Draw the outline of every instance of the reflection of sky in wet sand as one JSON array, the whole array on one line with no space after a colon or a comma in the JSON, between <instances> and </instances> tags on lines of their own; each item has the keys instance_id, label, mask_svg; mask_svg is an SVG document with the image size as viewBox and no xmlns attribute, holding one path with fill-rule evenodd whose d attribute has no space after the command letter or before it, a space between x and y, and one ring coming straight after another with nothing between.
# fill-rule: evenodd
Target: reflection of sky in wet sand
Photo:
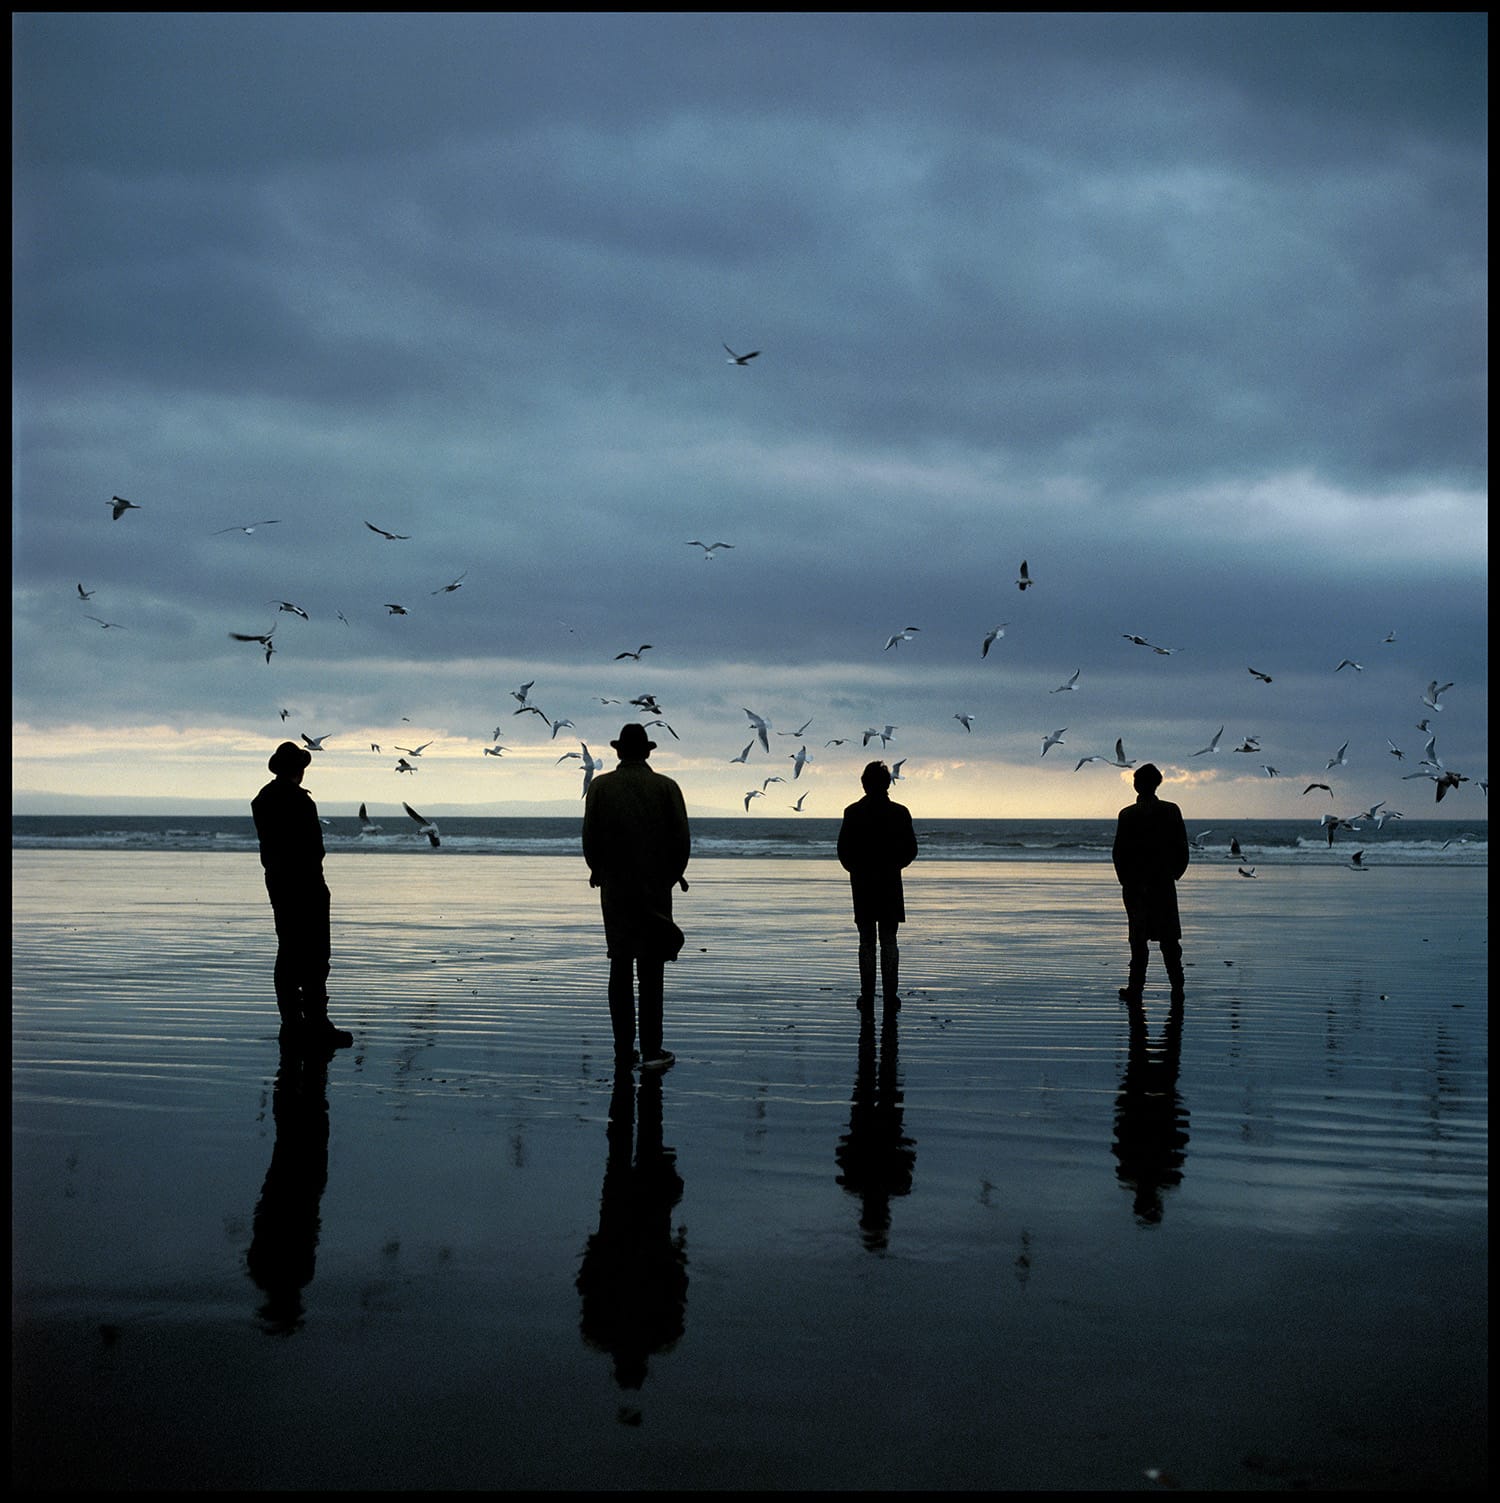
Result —
<instances>
[{"instance_id":1,"label":"reflection of sky in wet sand","mask_svg":"<svg viewBox=\"0 0 1500 1503\"><path fill-rule=\"evenodd\" d=\"M584 1250L603 1225L613 1075L596 902L567 860L424 862L364 856L335 865L335 1018L357 1037L327 1068L327 1172L298 1326L270 1342L246 1260L287 1123L277 1117L271 920L253 870L225 857L23 853L15 860L13 1078L17 1462L62 1479L148 1486L1133 1487L1154 1466L1193 1486L1344 1485L1402 1476L1472 1482L1485 1420L1487 1093L1485 875L1424 871L1382 888L1311 870L1252 885L1213 870L1183 887L1188 993L1175 1085L1191 1141L1169 1146L1159 1222L1143 1228L1120 1173L1120 1104L1131 1077L1131 1027L1115 993L1125 959L1123 912L1103 868L913 870L900 1018L898 1145L917 1153L871 1256L838 1153L866 1099L846 886L821 862L702 862L682 907L689 947L667 976L668 1041L680 1062L659 1084L681 1195L662 1223L692 1261L682 1331L646 1355L647 1379L628 1393L581 1331ZM1145 1015L1153 1047L1168 1025L1166 998L1148 986Z\"/></svg>"}]
</instances>

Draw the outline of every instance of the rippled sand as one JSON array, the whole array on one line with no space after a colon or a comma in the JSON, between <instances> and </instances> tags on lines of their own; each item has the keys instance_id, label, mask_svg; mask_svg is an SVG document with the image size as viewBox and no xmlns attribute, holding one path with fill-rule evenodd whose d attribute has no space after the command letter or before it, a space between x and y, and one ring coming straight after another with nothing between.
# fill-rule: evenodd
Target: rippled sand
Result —
<instances>
[{"instance_id":1,"label":"rippled sand","mask_svg":"<svg viewBox=\"0 0 1500 1503\"><path fill-rule=\"evenodd\" d=\"M242 856L13 852L13 1484L182 1488L1381 1488L1481 1486L1487 1475L1487 873L1473 870L1193 870L1182 886L1189 997L1177 1039L1153 969L1142 1038L1115 996L1126 953L1117 889L1107 866L932 863L912 869L903 944L904 1006L893 1027L859 1032L846 885L827 861L700 861L677 911L689 943L667 979L667 1041L680 1063L655 1086L614 1082L597 907L576 862L555 858L357 856L328 864L335 903L334 1017L357 1041L323 1067L281 1069L269 983L274 940L256 865Z\"/></svg>"}]
</instances>

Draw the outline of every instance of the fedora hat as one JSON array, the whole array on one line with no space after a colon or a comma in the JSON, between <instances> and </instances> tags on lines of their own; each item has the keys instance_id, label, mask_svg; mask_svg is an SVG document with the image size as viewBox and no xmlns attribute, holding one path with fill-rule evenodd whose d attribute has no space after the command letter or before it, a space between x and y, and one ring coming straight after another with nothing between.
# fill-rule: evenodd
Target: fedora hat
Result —
<instances>
[{"instance_id":1,"label":"fedora hat","mask_svg":"<svg viewBox=\"0 0 1500 1503\"><path fill-rule=\"evenodd\" d=\"M623 726L618 738L611 741L610 745L624 757L643 758L656 747L656 743L648 738L642 725L632 722Z\"/></svg>"},{"instance_id":2,"label":"fedora hat","mask_svg":"<svg viewBox=\"0 0 1500 1503\"><path fill-rule=\"evenodd\" d=\"M268 761L268 768L274 774L280 775L284 771L291 771L299 768L304 769L309 765L312 759L310 752L294 743L288 741L280 744L273 753Z\"/></svg>"}]
</instances>

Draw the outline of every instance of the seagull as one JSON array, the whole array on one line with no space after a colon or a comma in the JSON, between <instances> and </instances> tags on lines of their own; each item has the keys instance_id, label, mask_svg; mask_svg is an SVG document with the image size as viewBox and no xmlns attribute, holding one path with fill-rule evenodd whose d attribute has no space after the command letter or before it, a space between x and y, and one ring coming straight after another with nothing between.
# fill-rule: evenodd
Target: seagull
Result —
<instances>
[{"instance_id":1,"label":"seagull","mask_svg":"<svg viewBox=\"0 0 1500 1503\"><path fill-rule=\"evenodd\" d=\"M603 758L593 758L586 743L581 742L582 754L583 778L581 797L586 796L595 773L603 769L605 765Z\"/></svg>"},{"instance_id":2,"label":"seagull","mask_svg":"<svg viewBox=\"0 0 1500 1503\"><path fill-rule=\"evenodd\" d=\"M117 496L113 496L108 504L112 507L112 520L118 520L128 509L142 509L137 504Z\"/></svg>"},{"instance_id":3,"label":"seagull","mask_svg":"<svg viewBox=\"0 0 1500 1503\"><path fill-rule=\"evenodd\" d=\"M960 722L968 733L972 731L972 725L973 715L964 713L955 713L954 718Z\"/></svg>"},{"instance_id":4,"label":"seagull","mask_svg":"<svg viewBox=\"0 0 1500 1503\"><path fill-rule=\"evenodd\" d=\"M652 644L642 644L635 651L623 651L615 655L614 661L628 659L639 662L642 653L648 650L652 650Z\"/></svg>"},{"instance_id":5,"label":"seagull","mask_svg":"<svg viewBox=\"0 0 1500 1503\"><path fill-rule=\"evenodd\" d=\"M80 599L86 601L90 599L96 591L85 591L80 581L77 585L77 592Z\"/></svg>"},{"instance_id":6,"label":"seagull","mask_svg":"<svg viewBox=\"0 0 1500 1503\"><path fill-rule=\"evenodd\" d=\"M337 619L347 626L351 625L348 620L341 610L336 612Z\"/></svg>"},{"instance_id":7,"label":"seagull","mask_svg":"<svg viewBox=\"0 0 1500 1503\"><path fill-rule=\"evenodd\" d=\"M1416 778L1429 778L1436 784L1436 801L1440 803L1447 792L1451 789L1455 789L1463 782L1471 780L1465 775L1439 767L1433 770L1406 775L1403 780L1410 780Z\"/></svg>"},{"instance_id":8,"label":"seagull","mask_svg":"<svg viewBox=\"0 0 1500 1503\"><path fill-rule=\"evenodd\" d=\"M551 724L550 719L545 712L540 707L528 703L521 706L513 715L518 715L524 713L533 713L538 715L546 723Z\"/></svg>"},{"instance_id":9,"label":"seagull","mask_svg":"<svg viewBox=\"0 0 1500 1503\"><path fill-rule=\"evenodd\" d=\"M308 611L289 601L270 601L266 603L276 604L279 612L286 612L294 614L305 620L311 620Z\"/></svg>"},{"instance_id":10,"label":"seagull","mask_svg":"<svg viewBox=\"0 0 1500 1503\"><path fill-rule=\"evenodd\" d=\"M1075 766L1075 773L1082 768L1084 764L1101 761L1107 762L1108 758L1101 754L1090 754L1079 759Z\"/></svg>"},{"instance_id":11,"label":"seagull","mask_svg":"<svg viewBox=\"0 0 1500 1503\"><path fill-rule=\"evenodd\" d=\"M461 588L463 581L468 571L466 570L452 582L429 593L432 595L453 592Z\"/></svg>"},{"instance_id":12,"label":"seagull","mask_svg":"<svg viewBox=\"0 0 1500 1503\"><path fill-rule=\"evenodd\" d=\"M995 640L1004 636L1008 622L992 628L983 639L981 653L982 658L987 657L989 649Z\"/></svg>"},{"instance_id":13,"label":"seagull","mask_svg":"<svg viewBox=\"0 0 1500 1503\"><path fill-rule=\"evenodd\" d=\"M770 728L769 723L765 718L746 708L742 707L755 731L757 736L765 750L769 752L769 741L768 737Z\"/></svg>"},{"instance_id":14,"label":"seagull","mask_svg":"<svg viewBox=\"0 0 1500 1503\"><path fill-rule=\"evenodd\" d=\"M1134 759L1129 759L1125 757L1122 738L1116 740L1115 753L1115 759L1110 765L1122 768L1129 768L1135 765Z\"/></svg>"},{"instance_id":15,"label":"seagull","mask_svg":"<svg viewBox=\"0 0 1500 1503\"><path fill-rule=\"evenodd\" d=\"M398 763L395 769L398 773L410 773L414 774L418 771L417 767L408 762L403 757L398 759Z\"/></svg>"},{"instance_id":16,"label":"seagull","mask_svg":"<svg viewBox=\"0 0 1500 1503\"><path fill-rule=\"evenodd\" d=\"M1240 746L1233 749L1234 752L1251 754L1261 751L1258 736L1247 735Z\"/></svg>"},{"instance_id":17,"label":"seagull","mask_svg":"<svg viewBox=\"0 0 1500 1503\"><path fill-rule=\"evenodd\" d=\"M1453 686L1452 682L1440 686L1435 679L1429 683L1426 693L1422 697L1422 702L1429 708L1435 711L1441 711L1442 707L1438 701L1441 695Z\"/></svg>"},{"instance_id":18,"label":"seagull","mask_svg":"<svg viewBox=\"0 0 1500 1503\"><path fill-rule=\"evenodd\" d=\"M1041 751L1041 755L1045 756L1047 752L1052 746L1063 744L1063 733L1068 728L1064 727L1054 731L1043 740Z\"/></svg>"},{"instance_id":19,"label":"seagull","mask_svg":"<svg viewBox=\"0 0 1500 1503\"><path fill-rule=\"evenodd\" d=\"M1325 770L1331 769L1336 766L1347 765L1346 753L1348 748L1349 743L1346 741L1326 764Z\"/></svg>"},{"instance_id":20,"label":"seagull","mask_svg":"<svg viewBox=\"0 0 1500 1503\"><path fill-rule=\"evenodd\" d=\"M754 744L754 739L752 742L748 743L739 755L730 759L731 764L736 763L746 763L750 752Z\"/></svg>"},{"instance_id":21,"label":"seagull","mask_svg":"<svg viewBox=\"0 0 1500 1503\"><path fill-rule=\"evenodd\" d=\"M529 702L529 691L534 686L534 680L521 685L517 690L511 691L512 697L516 699L522 706L526 706Z\"/></svg>"},{"instance_id":22,"label":"seagull","mask_svg":"<svg viewBox=\"0 0 1500 1503\"><path fill-rule=\"evenodd\" d=\"M1217 752L1220 739L1223 733L1224 728L1222 725L1213 737L1209 745L1192 754L1194 756L1207 754Z\"/></svg>"},{"instance_id":23,"label":"seagull","mask_svg":"<svg viewBox=\"0 0 1500 1503\"><path fill-rule=\"evenodd\" d=\"M370 749L372 752L379 753L381 752L381 746L377 743L370 743Z\"/></svg>"},{"instance_id":24,"label":"seagull","mask_svg":"<svg viewBox=\"0 0 1500 1503\"><path fill-rule=\"evenodd\" d=\"M810 717L802 726L793 731L777 731L776 734L792 738L799 738L804 736L814 717Z\"/></svg>"},{"instance_id":25,"label":"seagull","mask_svg":"<svg viewBox=\"0 0 1500 1503\"><path fill-rule=\"evenodd\" d=\"M288 717L289 719L290 710L284 707L280 709L279 714L280 719L284 722Z\"/></svg>"},{"instance_id":26,"label":"seagull","mask_svg":"<svg viewBox=\"0 0 1500 1503\"><path fill-rule=\"evenodd\" d=\"M744 796L744 807L746 812L748 812L751 800L755 798L764 796L763 790L758 789L748 791Z\"/></svg>"},{"instance_id":27,"label":"seagull","mask_svg":"<svg viewBox=\"0 0 1500 1503\"><path fill-rule=\"evenodd\" d=\"M1304 788L1302 796L1304 796L1315 789L1320 789L1329 793L1331 799L1334 795L1330 785L1320 782L1314 782L1309 784Z\"/></svg>"},{"instance_id":28,"label":"seagull","mask_svg":"<svg viewBox=\"0 0 1500 1503\"><path fill-rule=\"evenodd\" d=\"M726 542L715 542L711 544L706 544L698 540L690 540L685 545L690 546L697 546L704 550L703 556L705 561L711 561L716 555L716 549L732 549L734 545Z\"/></svg>"},{"instance_id":29,"label":"seagull","mask_svg":"<svg viewBox=\"0 0 1500 1503\"><path fill-rule=\"evenodd\" d=\"M576 728L575 723L570 719L564 718L549 722L551 726L551 734L549 739L555 739L558 730L565 727L570 728Z\"/></svg>"},{"instance_id":30,"label":"seagull","mask_svg":"<svg viewBox=\"0 0 1500 1503\"><path fill-rule=\"evenodd\" d=\"M741 355L735 353L728 345L723 345L730 358L726 363L742 367L747 365L749 361L757 357L761 352L757 350Z\"/></svg>"},{"instance_id":31,"label":"seagull","mask_svg":"<svg viewBox=\"0 0 1500 1503\"><path fill-rule=\"evenodd\" d=\"M365 526L387 540L410 540L410 535L402 535L393 533L385 530L365 521Z\"/></svg>"},{"instance_id":32,"label":"seagull","mask_svg":"<svg viewBox=\"0 0 1500 1503\"><path fill-rule=\"evenodd\" d=\"M403 803L403 807L408 815L418 824L418 833L426 835L433 848L438 848L441 844L437 825L420 815L407 804Z\"/></svg>"},{"instance_id":33,"label":"seagull","mask_svg":"<svg viewBox=\"0 0 1500 1503\"><path fill-rule=\"evenodd\" d=\"M122 625L118 623L112 623L93 615L87 615L86 618L99 624L102 629L124 629Z\"/></svg>"},{"instance_id":34,"label":"seagull","mask_svg":"<svg viewBox=\"0 0 1500 1503\"><path fill-rule=\"evenodd\" d=\"M272 639L275 629L274 625L266 634L244 634L232 632L227 635L233 640L247 642L256 642L264 645L266 661L269 662L274 651Z\"/></svg>"},{"instance_id":35,"label":"seagull","mask_svg":"<svg viewBox=\"0 0 1500 1503\"><path fill-rule=\"evenodd\" d=\"M1327 835L1327 842L1329 847L1333 846L1335 831L1342 826L1353 826L1348 822L1332 814L1326 814L1321 817L1321 825L1325 828Z\"/></svg>"},{"instance_id":36,"label":"seagull","mask_svg":"<svg viewBox=\"0 0 1500 1503\"><path fill-rule=\"evenodd\" d=\"M832 746L838 746L846 744L847 738L833 738L825 741L825 747Z\"/></svg>"},{"instance_id":37,"label":"seagull","mask_svg":"<svg viewBox=\"0 0 1500 1503\"><path fill-rule=\"evenodd\" d=\"M1252 878L1256 878L1256 872L1254 866L1247 868L1242 866L1237 868L1238 873L1241 877Z\"/></svg>"},{"instance_id":38,"label":"seagull","mask_svg":"<svg viewBox=\"0 0 1500 1503\"><path fill-rule=\"evenodd\" d=\"M673 738L680 740L680 738L673 727L664 719L658 718L644 723L648 727L659 726L664 727Z\"/></svg>"},{"instance_id":39,"label":"seagull","mask_svg":"<svg viewBox=\"0 0 1500 1503\"><path fill-rule=\"evenodd\" d=\"M490 756L494 756L498 757L503 755L505 749L498 745L482 748L482 754Z\"/></svg>"},{"instance_id":40,"label":"seagull","mask_svg":"<svg viewBox=\"0 0 1500 1503\"><path fill-rule=\"evenodd\" d=\"M1281 775L1279 770L1268 764L1261 764L1262 770L1266 773L1268 777L1273 778Z\"/></svg>"},{"instance_id":41,"label":"seagull","mask_svg":"<svg viewBox=\"0 0 1500 1503\"><path fill-rule=\"evenodd\" d=\"M309 736L305 733L301 733L301 738L309 751L316 752L324 750L322 743L326 740L327 733L314 738Z\"/></svg>"},{"instance_id":42,"label":"seagull","mask_svg":"<svg viewBox=\"0 0 1500 1503\"><path fill-rule=\"evenodd\" d=\"M892 763L891 772L893 781L902 780L902 770L906 759L904 758Z\"/></svg>"},{"instance_id":43,"label":"seagull","mask_svg":"<svg viewBox=\"0 0 1500 1503\"><path fill-rule=\"evenodd\" d=\"M629 703L649 713L658 715L662 713L661 708L652 694L644 694L630 700Z\"/></svg>"},{"instance_id":44,"label":"seagull","mask_svg":"<svg viewBox=\"0 0 1500 1503\"><path fill-rule=\"evenodd\" d=\"M789 807L795 812L802 812L803 803L808 795L805 791L794 804Z\"/></svg>"},{"instance_id":45,"label":"seagull","mask_svg":"<svg viewBox=\"0 0 1500 1503\"><path fill-rule=\"evenodd\" d=\"M409 613L403 606L393 603L385 603L385 607L391 615L405 615Z\"/></svg>"},{"instance_id":46,"label":"seagull","mask_svg":"<svg viewBox=\"0 0 1500 1503\"><path fill-rule=\"evenodd\" d=\"M1351 659L1344 658L1336 668L1334 672L1341 671L1346 667L1352 667L1358 672L1363 672L1363 665Z\"/></svg>"},{"instance_id":47,"label":"seagull","mask_svg":"<svg viewBox=\"0 0 1500 1503\"><path fill-rule=\"evenodd\" d=\"M799 751L788 758L794 762L794 771L793 776L794 780L799 777L804 766L813 759L808 756L806 745L799 747Z\"/></svg>"},{"instance_id":48,"label":"seagull","mask_svg":"<svg viewBox=\"0 0 1500 1503\"><path fill-rule=\"evenodd\" d=\"M1383 810L1374 817L1374 821L1377 830L1383 829L1383 824L1392 819L1400 819L1405 817L1401 811Z\"/></svg>"},{"instance_id":49,"label":"seagull","mask_svg":"<svg viewBox=\"0 0 1500 1503\"><path fill-rule=\"evenodd\" d=\"M1255 669L1249 666L1248 670L1254 678L1260 681L1268 684L1273 681L1270 675Z\"/></svg>"},{"instance_id":50,"label":"seagull","mask_svg":"<svg viewBox=\"0 0 1500 1503\"><path fill-rule=\"evenodd\" d=\"M1019 576L1016 582L1019 589L1023 592L1029 588L1034 582L1029 575L1028 564L1024 559L1019 566Z\"/></svg>"},{"instance_id":51,"label":"seagull","mask_svg":"<svg viewBox=\"0 0 1500 1503\"><path fill-rule=\"evenodd\" d=\"M1208 835L1213 833L1212 828L1198 833L1197 835L1191 838L1191 843L1193 847L1200 850L1204 848L1204 843Z\"/></svg>"},{"instance_id":52,"label":"seagull","mask_svg":"<svg viewBox=\"0 0 1500 1503\"><path fill-rule=\"evenodd\" d=\"M1416 724L1416 728L1423 734L1428 734L1431 729L1431 721L1426 716Z\"/></svg>"},{"instance_id":53,"label":"seagull","mask_svg":"<svg viewBox=\"0 0 1500 1503\"><path fill-rule=\"evenodd\" d=\"M422 755L426 748L435 743L430 740L415 748L404 748L396 745L395 750L405 753L411 756L418 757Z\"/></svg>"},{"instance_id":54,"label":"seagull","mask_svg":"<svg viewBox=\"0 0 1500 1503\"><path fill-rule=\"evenodd\" d=\"M1227 854L1230 859L1242 859L1243 853L1237 837L1231 836L1229 848Z\"/></svg>"},{"instance_id":55,"label":"seagull","mask_svg":"<svg viewBox=\"0 0 1500 1503\"><path fill-rule=\"evenodd\" d=\"M362 803L359 808L358 815L361 827L360 832L361 836L372 835L380 832L382 827L370 820L367 814L366 804Z\"/></svg>"},{"instance_id":56,"label":"seagull","mask_svg":"<svg viewBox=\"0 0 1500 1503\"><path fill-rule=\"evenodd\" d=\"M909 626L888 638L884 650L889 650L892 646L897 646L903 641L913 641L913 633L919 632L920 628L913 626Z\"/></svg>"},{"instance_id":57,"label":"seagull","mask_svg":"<svg viewBox=\"0 0 1500 1503\"><path fill-rule=\"evenodd\" d=\"M787 781L782 775L771 775L764 778L762 784L762 792L772 783L777 783Z\"/></svg>"},{"instance_id":58,"label":"seagull","mask_svg":"<svg viewBox=\"0 0 1500 1503\"><path fill-rule=\"evenodd\" d=\"M884 750L897 727L892 725L886 725L883 730L872 728L867 729L863 734L862 746L867 746L872 737L878 737L881 741Z\"/></svg>"},{"instance_id":59,"label":"seagull","mask_svg":"<svg viewBox=\"0 0 1500 1503\"><path fill-rule=\"evenodd\" d=\"M270 519L246 525L237 525L215 530L212 535L219 535L223 533L234 531L249 535L253 534L256 528L269 525L278 525L278 519Z\"/></svg>"},{"instance_id":60,"label":"seagull","mask_svg":"<svg viewBox=\"0 0 1500 1503\"><path fill-rule=\"evenodd\" d=\"M1077 681L1081 673L1081 669L1077 669L1066 682L1049 692L1053 693L1062 692L1076 691Z\"/></svg>"},{"instance_id":61,"label":"seagull","mask_svg":"<svg viewBox=\"0 0 1500 1503\"><path fill-rule=\"evenodd\" d=\"M1395 643L1397 639L1394 631L1389 631L1381 640L1381 645Z\"/></svg>"}]
</instances>

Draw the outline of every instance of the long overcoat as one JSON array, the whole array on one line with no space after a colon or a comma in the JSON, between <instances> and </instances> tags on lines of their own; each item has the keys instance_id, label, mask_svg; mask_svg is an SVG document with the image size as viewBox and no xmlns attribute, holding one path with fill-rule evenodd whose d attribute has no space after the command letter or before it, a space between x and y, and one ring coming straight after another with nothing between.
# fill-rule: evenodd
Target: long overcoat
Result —
<instances>
[{"instance_id":1,"label":"long overcoat","mask_svg":"<svg viewBox=\"0 0 1500 1503\"><path fill-rule=\"evenodd\" d=\"M1133 940L1180 940L1181 930L1175 884L1189 865L1189 844L1181 811L1177 805L1142 792L1134 804L1119 811L1112 855Z\"/></svg>"},{"instance_id":2,"label":"long overcoat","mask_svg":"<svg viewBox=\"0 0 1500 1503\"><path fill-rule=\"evenodd\" d=\"M674 959L682 939L672 922L672 890L686 870L692 844L682 791L673 780L652 770L644 760L629 760L592 780L586 797L582 836L583 852L593 880L600 889L607 948L610 956L657 956Z\"/></svg>"},{"instance_id":3,"label":"long overcoat","mask_svg":"<svg viewBox=\"0 0 1500 1503\"><path fill-rule=\"evenodd\" d=\"M917 856L918 846L909 809L881 794L869 794L845 809L838 839L837 852L839 861L850 877L855 923L905 922L903 871Z\"/></svg>"}]
</instances>

